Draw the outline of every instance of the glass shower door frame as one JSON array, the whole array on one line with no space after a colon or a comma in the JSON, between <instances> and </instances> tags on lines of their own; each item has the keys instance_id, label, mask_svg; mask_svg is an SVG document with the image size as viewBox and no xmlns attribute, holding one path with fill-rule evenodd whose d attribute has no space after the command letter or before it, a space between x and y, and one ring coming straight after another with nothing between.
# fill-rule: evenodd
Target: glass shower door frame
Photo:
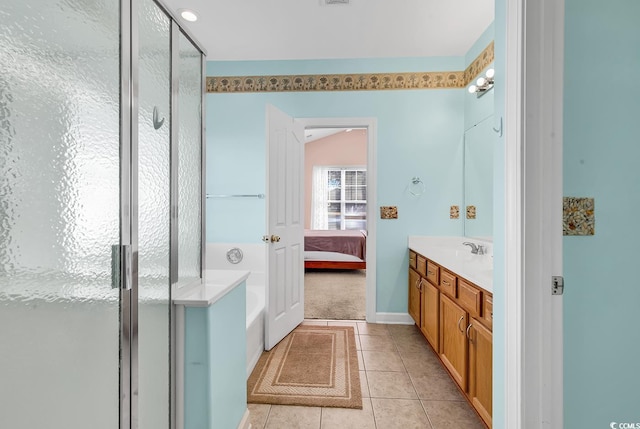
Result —
<instances>
[{"instance_id":1,"label":"glass shower door frame","mask_svg":"<svg viewBox=\"0 0 640 429\"><path fill-rule=\"evenodd\" d=\"M137 18L139 0L120 0L121 22L120 133L120 211L121 251L120 284L121 303L120 308L120 429L139 429L138 393L139 389L138 320L138 220L138 113L139 66L138 25ZM178 165L177 146L178 140L178 84L179 36L181 32L200 52L202 89L201 94L200 142L201 146L201 201L205 202L206 190L205 127L206 53L201 44L185 29L180 27L177 18L162 1L154 0L157 5L171 20L171 158L170 275L169 293L171 302L172 287L178 280ZM170 388L170 428L181 427L176 410L176 334L174 306L170 303L170 351L171 365ZM204 279L205 256L205 204L201 203L201 226L200 282Z\"/></svg>"},{"instance_id":2,"label":"glass shower door frame","mask_svg":"<svg viewBox=\"0 0 640 429\"><path fill-rule=\"evenodd\" d=\"M133 162L133 129L135 119L133 115L135 98L133 94L133 23L133 5L137 2L126 0L120 0L121 37L120 44L120 186L120 251L125 245L130 247L129 256L133 253L133 240L135 226L133 216L133 168L138 163ZM132 358L133 348L137 341L133 339L132 330L132 325L134 317L132 309L132 292L134 288L134 282L137 290L137 272L132 274L131 283L127 284L121 275L120 294L120 390L119 407L120 429L132 429L132 394L134 387L132 372L132 367L136 365ZM121 258L121 271L135 268L133 257Z\"/></svg>"}]
</instances>

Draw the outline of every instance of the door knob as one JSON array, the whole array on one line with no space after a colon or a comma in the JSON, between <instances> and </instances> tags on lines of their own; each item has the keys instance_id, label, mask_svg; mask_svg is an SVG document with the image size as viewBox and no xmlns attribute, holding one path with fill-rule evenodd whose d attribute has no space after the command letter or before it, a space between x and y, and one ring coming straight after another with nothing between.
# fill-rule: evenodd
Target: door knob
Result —
<instances>
[{"instance_id":1,"label":"door knob","mask_svg":"<svg viewBox=\"0 0 640 429\"><path fill-rule=\"evenodd\" d=\"M270 239L268 235L263 235L262 237L262 241L266 243L267 243L271 240Z\"/></svg>"},{"instance_id":2,"label":"door knob","mask_svg":"<svg viewBox=\"0 0 640 429\"><path fill-rule=\"evenodd\" d=\"M280 242L280 236L275 235L271 235L270 240L273 244L275 242Z\"/></svg>"}]
</instances>

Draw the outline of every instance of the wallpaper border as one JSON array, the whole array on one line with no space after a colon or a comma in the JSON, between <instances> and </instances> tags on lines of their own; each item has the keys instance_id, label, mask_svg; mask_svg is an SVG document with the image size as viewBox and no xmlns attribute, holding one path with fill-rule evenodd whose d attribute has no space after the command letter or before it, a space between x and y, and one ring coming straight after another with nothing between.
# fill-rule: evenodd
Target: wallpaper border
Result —
<instances>
[{"instance_id":1,"label":"wallpaper border","mask_svg":"<svg viewBox=\"0 0 640 429\"><path fill-rule=\"evenodd\" d=\"M464 88L485 68L494 60L494 42L492 41L474 60L464 71L429 72L387 73L342 74L296 75L234 76L207 76L206 81L206 87L207 93L245 93L278 92L333 91L360 91L418 89L441 89Z\"/></svg>"}]
</instances>

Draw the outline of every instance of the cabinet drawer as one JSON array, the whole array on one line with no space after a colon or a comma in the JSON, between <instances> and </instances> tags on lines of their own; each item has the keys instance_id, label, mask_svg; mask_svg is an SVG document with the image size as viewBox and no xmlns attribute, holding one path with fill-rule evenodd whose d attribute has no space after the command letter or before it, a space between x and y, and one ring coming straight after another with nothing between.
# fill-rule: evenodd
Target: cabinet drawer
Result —
<instances>
[{"instance_id":1,"label":"cabinet drawer","mask_svg":"<svg viewBox=\"0 0 640 429\"><path fill-rule=\"evenodd\" d=\"M440 271L440 267L431 261L427 261L426 276L427 280L436 287L439 283Z\"/></svg>"},{"instance_id":2,"label":"cabinet drawer","mask_svg":"<svg viewBox=\"0 0 640 429\"><path fill-rule=\"evenodd\" d=\"M418 272L422 277L426 277L426 270L427 262L426 258L421 255L417 254L417 267L416 269Z\"/></svg>"},{"instance_id":3,"label":"cabinet drawer","mask_svg":"<svg viewBox=\"0 0 640 429\"><path fill-rule=\"evenodd\" d=\"M482 296L482 292L476 287L461 279L459 279L458 286L458 303L469 312L472 316L478 316L481 314Z\"/></svg>"},{"instance_id":4,"label":"cabinet drawer","mask_svg":"<svg viewBox=\"0 0 640 429\"><path fill-rule=\"evenodd\" d=\"M485 322L485 325L492 329L493 313L493 303L491 295L485 294L484 298L482 316L482 321Z\"/></svg>"},{"instance_id":5,"label":"cabinet drawer","mask_svg":"<svg viewBox=\"0 0 640 429\"><path fill-rule=\"evenodd\" d=\"M417 256L415 252L411 251L409 251L409 266L414 269L416 269L416 258Z\"/></svg>"},{"instance_id":6,"label":"cabinet drawer","mask_svg":"<svg viewBox=\"0 0 640 429\"><path fill-rule=\"evenodd\" d=\"M441 270L440 275L440 287L441 291L453 298L456 298L456 284L457 280L456 276L444 270Z\"/></svg>"}]
</instances>

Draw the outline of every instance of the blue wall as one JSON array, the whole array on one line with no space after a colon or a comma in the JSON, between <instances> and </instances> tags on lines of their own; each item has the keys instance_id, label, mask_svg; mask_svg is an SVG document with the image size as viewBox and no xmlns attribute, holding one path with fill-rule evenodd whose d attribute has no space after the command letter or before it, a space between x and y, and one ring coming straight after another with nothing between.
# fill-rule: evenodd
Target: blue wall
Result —
<instances>
[{"instance_id":1,"label":"blue wall","mask_svg":"<svg viewBox=\"0 0 640 429\"><path fill-rule=\"evenodd\" d=\"M564 111L564 196L595 197L595 236L585 237L564 237L564 273L565 277L564 316L565 331L564 374L565 428L608 427L611 421L640 423L640 372L638 365L640 354L640 330L638 326L638 314L640 302L637 267L640 260L639 232L636 215L640 210L640 148L637 126L640 115L640 88L637 83L640 72L640 2L629 0L613 0L606 2L590 0L566 0Z\"/></svg>"},{"instance_id":2,"label":"blue wall","mask_svg":"<svg viewBox=\"0 0 640 429\"><path fill-rule=\"evenodd\" d=\"M265 110L268 103L297 118L314 117L377 117L377 204L398 206L399 220L377 220L377 312L406 313L407 239L408 235L463 235L462 219L449 220L449 206L462 204L462 145L466 113L471 95L464 89L385 91L261 93L239 94L207 94L207 194L265 193ZM463 70L493 39L492 24L464 57L337 60L207 62L207 76L386 72L435 71ZM265 232L265 206L263 200L210 199L207 203L207 242L258 242ZM419 199L411 198L405 191L413 176L419 176L426 185L426 193ZM483 102L470 110L476 112L494 107L488 94Z\"/></svg>"},{"instance_id":3,"label":"blue wall","mask_svg":"<svg viewBox=\"0 0 640 429\"><path fill-rule=\"evenodd\" d=\"M269 103L295 117L377 117L378 205L398 205L399 220L371 220L377 222L377 277L378 281L377 312L407 312L407 235L462 235L462 220L449 220L449 205L462 203L462 138L464 127L464 105L465 89L445 89L441 90L418 90L297 93L207 94L207 193L252 193L265 192L265 107ZM287 74L313 72L342 73L365 70L369 72L464 70L464 58L364 60L360 66L352 67L360 61L330 61L208 62L208 75ZM265 232L265 208L262 200L209 200L207 208L207 242L257 242ZM426 193L419 199L411 198L405 191L413 176L419 176L426 185Z\"/></svg>"}]
</instances>

